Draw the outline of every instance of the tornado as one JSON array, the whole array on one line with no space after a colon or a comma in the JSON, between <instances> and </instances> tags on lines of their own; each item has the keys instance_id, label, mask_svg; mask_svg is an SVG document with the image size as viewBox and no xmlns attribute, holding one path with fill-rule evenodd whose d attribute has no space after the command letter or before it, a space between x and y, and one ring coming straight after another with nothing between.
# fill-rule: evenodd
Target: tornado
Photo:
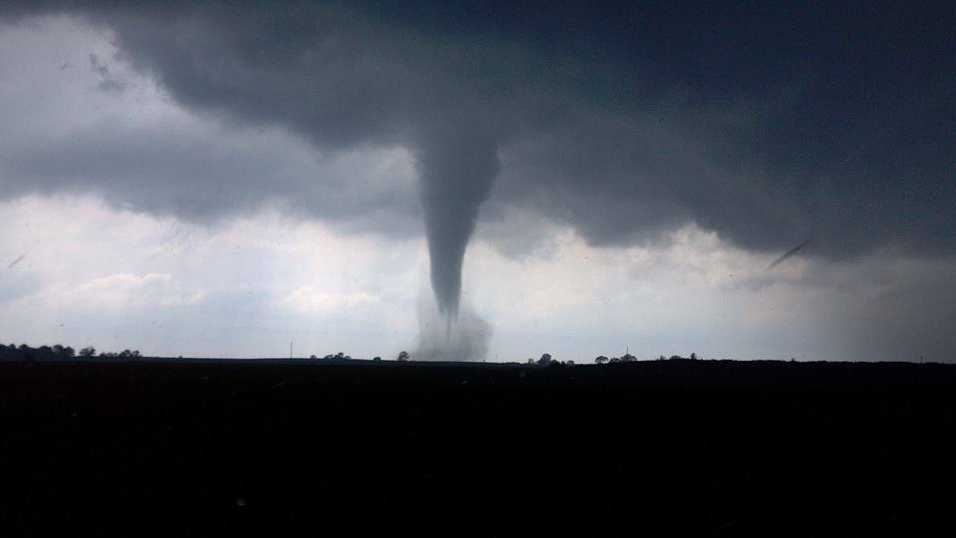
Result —
<instances>
[{"instance_id":1,"label":"tornado","mask_svg":"<svg viewBox=\"0 0 956 538\"><path fill-rule=\"evenodd\" d=\"M449 326L457 319L460 306L463 261L468 243L475 229L480 206L488 197L500 167L495 138L485 130L477 129L472 125L448 125L429 130L420 147L417 162L420 179L425 228L430 260L430 276L433 293L440 312Z\"/></svg>"}]
</instances>

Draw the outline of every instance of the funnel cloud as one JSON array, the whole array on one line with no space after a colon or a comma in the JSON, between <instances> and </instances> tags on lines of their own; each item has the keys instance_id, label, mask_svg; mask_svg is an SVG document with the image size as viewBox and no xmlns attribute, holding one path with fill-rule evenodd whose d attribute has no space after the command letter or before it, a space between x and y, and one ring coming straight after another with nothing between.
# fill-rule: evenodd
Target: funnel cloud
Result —
<instances>
[{"instance_id":1,"label":"funnel cloud","mask_svg":"<svg viewBox=\"0 0 956 538\"><path fill-rule=\"evenodd\" d=\"M463 259L468 242L475 229L480 204L488 198L499 167L495 140L486 135L469 131L469 126L450 126L432 133L429 142L422 151L418 161L421 183L427 241L429 249L432 287L439 310L449 324L455 321L458 315L461 291Z\"/></svg>"}]
</instances>

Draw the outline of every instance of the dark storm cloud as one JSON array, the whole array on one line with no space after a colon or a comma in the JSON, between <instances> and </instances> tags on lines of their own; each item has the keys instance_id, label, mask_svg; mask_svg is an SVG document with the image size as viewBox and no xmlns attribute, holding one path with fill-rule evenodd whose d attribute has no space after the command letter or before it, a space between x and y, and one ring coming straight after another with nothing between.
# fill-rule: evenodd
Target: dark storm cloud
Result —
<instances>
[{"instance_id":1,"label":"dark storm cloud","mask_svg":"<svg viewBox=\"0 0 956 538\"><path fill-rule=\"evenodd\" d=\"M375 192L368 185L381 180L359 166L352 166L349 156L325 157L289 148L286 140L260 134L255 145L244 139L231 139L214 130L197 132L188 125L162 123L154 126L135 126L119 122L100 122L94 125L46 140L41 144L27 144L12 151L0 169L9 178L26 178L28 182L7 182L6 196L14 196L31 192L51 193L65 191L78 193L97 192L117 206L158 215L171 215L197 222L210 222L231 214L251 212L273 201L306 218L321 216L358 230L370 230L389 235L408 236L420 230L420 223L403 215L414 214L417 208L413 195L402 191L400 185L385 185ZM379 223L368 222L369 218L382 218L390 224L383 230Z\"/></svg>"},{"instance_id":2,"label":"dark storm cloud","mask_svg":"<svg viewBox=\"0 0 956 538\"><path fill-rule=\"evenodd\" d=\"M274 125L290 129L324 150L402 146L417 154L431 251L448 262L432 272L438 297L452 310L462 253L483 201L533 210L573 226L595 245L629 244L692 221L747 249L779 252L813 235L815 254L826 257L853 257L885 245L916 254L956 253L956 179L954 175L956 92L952 13L871 3L829 7L740 8L690 4L573 6L495 5L484 2L337 4L207 3L200 4L64 4L60 6L113 30L122 54L137 68L156 77L178 102L194 111L241 124ZM279 196L302 197L296 186Z\"/></svg>"}]
</instances>

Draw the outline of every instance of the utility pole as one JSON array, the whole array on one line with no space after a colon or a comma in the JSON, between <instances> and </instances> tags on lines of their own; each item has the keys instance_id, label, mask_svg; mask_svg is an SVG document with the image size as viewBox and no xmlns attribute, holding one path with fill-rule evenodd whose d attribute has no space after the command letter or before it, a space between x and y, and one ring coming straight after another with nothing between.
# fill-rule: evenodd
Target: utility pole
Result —
<instances>
[{"instance_id":1,"label":"utility pole","mask_svg":"<svg viewBox=\"0 0 956 538\"><path fill-rule=\"evenodd\" d=\"M293 357L293 343L294 342L290 341L290 351L289 358L292 359Z\"/></svg>"}]
</instances>

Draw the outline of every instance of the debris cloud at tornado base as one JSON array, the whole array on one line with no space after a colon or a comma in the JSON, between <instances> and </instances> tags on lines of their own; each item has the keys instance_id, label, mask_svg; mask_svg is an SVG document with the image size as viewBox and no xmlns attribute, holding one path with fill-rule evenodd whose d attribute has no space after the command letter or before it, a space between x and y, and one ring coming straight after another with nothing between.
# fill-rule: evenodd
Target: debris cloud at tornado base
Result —
<instances>
[{"instance_id":1,"label":"debris cloud at tornado base","mask_svg":"<svg viewBox=\"0 0 956 538\"><path fill-rule=\"evenodd\" d=\"M478 362L486 360L493 331L491 325L475 313L467 304L462 306L454 323L449 324L447 315L440 312L434 302L423 298L419 302L418 311L419 333L417 347L412 353L412 360L431 361Z\"/></svg>"}]
</instances>

